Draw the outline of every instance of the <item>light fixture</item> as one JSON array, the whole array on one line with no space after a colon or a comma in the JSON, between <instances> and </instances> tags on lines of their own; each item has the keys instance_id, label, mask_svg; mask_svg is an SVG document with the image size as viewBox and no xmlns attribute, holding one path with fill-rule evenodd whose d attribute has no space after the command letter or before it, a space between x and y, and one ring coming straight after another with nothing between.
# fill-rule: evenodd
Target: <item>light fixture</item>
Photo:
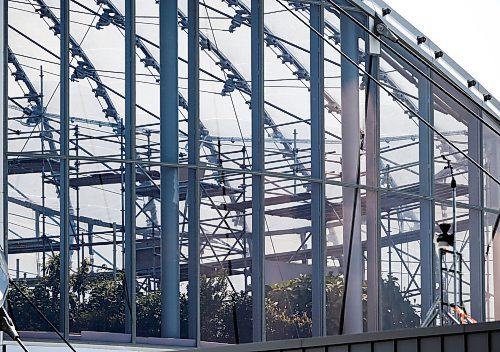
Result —
<instances>
[{"instance_id":1,"label":"light fixture","mask_svg":"<svg viewBox=\"0 0 500 352\"><path fill-rule=\"evenodd\" d=\"M437 235L436 239L436 243L439 248L453 247L454 239L454 234L447 234L451 227L451 224L447 223L438 224L441 231L441 233Z\"/></svg>"}]
</instances>

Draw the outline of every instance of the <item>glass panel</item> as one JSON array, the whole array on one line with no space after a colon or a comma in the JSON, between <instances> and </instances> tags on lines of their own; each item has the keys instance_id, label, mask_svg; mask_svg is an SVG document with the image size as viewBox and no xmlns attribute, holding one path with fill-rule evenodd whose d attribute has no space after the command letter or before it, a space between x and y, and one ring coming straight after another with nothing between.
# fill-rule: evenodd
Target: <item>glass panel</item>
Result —
<instances>
[{"instance_id":1,"label":"glass panel","mask_svg":"<svg viewBox=\"0 0 500 352\"><path fill-rule=\"evenodd\" d=\"M216 171L206 171L200 183L201 198L200 217L201 246L200 261L201 269L200 286L201 296L200 300L201 334L202 340L207 341L229 343L243 343L252 341L251 318L251 300L250 291L251 279L250 232L248 227L251 222L251 180L243 174L231 173L223 173Z\"/></svg>"},{"instance_id":2,"label":"glass panel","mask_svg":"<svg viewBox=\"0 0 500 352\"><path fill-rule=\"evenodd\" d=\"M392 329L416 327L420 325L421 313L420 307L421 297L421 281L425 279L421 278L420 249L419 241L420 237L420 203L418 199L392 192L382 192L380 196L381 212L381 298L382 329L387 330ZM428 280L432 278L424 278Z\"/></svg>"},{"instance_id":3,"label":"glass panel","mask_svg":"<svg viewBox=\"0 0 500 352\"><path fill-rule=\"evenodd\" d=\"M327 231L326 239L327 245L327 264L326 275L327 335L335 335L339 333L339 327L342 303L345 288L344 284L345 276L344 238L343 229L344 220L343 215L344 208L342 198L342 188L337 186L327 185L325 190L327 205L326 211Z\"/></svg>"},{"instance_id":4,"label":"glass panel","mask_svg":"<svg viewBox=\"0 0 500 352\"><path fill-rule=\"evenodd\" d=\"M250 29L243 13L241 25L230 17L221 16L220 10L234 17L236 9L245 11L246 5L242 3L233 8L207 1L207 6L200 6L200 28L201 66L205 71L200 72L200 100L201 140L200 163L204 168L200 170L200 198L200 310L201 340L224 343L244 343L252 341L251 254L252 177L242 172L251 169L252 153L251 111L248 107L251 92ZM187 95L186 82L181 80L181 93ZM185 309L180 315L187 316ZM183 295L181 302L187 298Z\"/></svg>"},{"instance_id":5,"label":"glass panel","mask_svg":"<svg viewBox=\"0 0 500 352\"><path fill-rule=\"evenodd\" d=\"M380 96L380 162L382 186L387 189L395 189L414 194L419 194L419 126L420 122L416 117L412 117L408 109L418 112L419 108L417 83L414 77L408 82L408 72L401 68L400 64L386 51L382 51L379 77L389 90L398 100L387 94L382 89ZM402 105L401 100L408 108Z\"/></svg>"},{"instance_id":6,"label":"glass panel","mask_svg":"<svg viewBox=\"0 0 500 352\"><path fill-rule=\"evenodd\" d=\"M32 172L23 174L10 173L8 180L9 212L7 220L9 228L9 273L16 283L29 298L33 300L52 324L58 327L59 321L60 280L59 275L59 209L58 186L54 175L49 172L39 173ZM18 330L35 331L47 331L51 328L18 291L12 288L9 297ZM37 159L37 166L42 165L43 161L48 165L59 165L59 159L55 158L48 160Z\"/></svg>"},{"instance_id":7,"label":"glass panel","mask_svg":"<svg viewBox=\"0 0 500 352\"><path fill-rule=\"evenodd\" d=\"M456 266L457 270L461 270L461 277L457 275L455 283L455 277L452 272L448 273L444 272L439 273L443 278L443 302L453 303L465 308L466 312L471 313L470 296L471 288L470 284L471 276L470 241L474 240L475 232L470 227L471 224L468 209L457 207L456 212L456 225L455 242L457 255L456 260ZM450 223L453 227L453 209L449 203L444 204L436 201L436 224ZM443 268L455 269L453 254L453 247L447 248L450 252L441 263ZM445 307L444 310L454 314L452 307ZM449 233L454 233L452 228ZM440 276L436 279L440 281Z\"/></svg>"},{"instance_id":8,"label":"glass panel","mask_svg":"<svg viewBox=\"0 0 500 352\"><path fill-rule=\"evenodd\" d=\"M266 182L266 196L265 219L266 223L265 256L266 307L267 317L267 340L274 340L307 337L311 337L312 327L311 315L312 301L312 238L311 223L310 184L306 182L267 177Z\"/></svg>"}]
</instances>

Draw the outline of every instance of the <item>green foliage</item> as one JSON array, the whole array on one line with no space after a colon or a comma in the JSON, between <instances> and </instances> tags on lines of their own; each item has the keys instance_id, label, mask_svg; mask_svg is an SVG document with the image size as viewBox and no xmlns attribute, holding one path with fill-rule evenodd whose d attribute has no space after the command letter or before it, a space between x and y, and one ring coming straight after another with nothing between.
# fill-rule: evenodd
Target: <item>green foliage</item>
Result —
<instances>
[{"instance_id":1,"label":"green foliage","mask_svg":"<svg viewBox=\"0 0 500 352\"><path fill-rule=\"evenodd\" d=\"M160 337L161 306L161 297L159 291L145 293L140 290L137 294L137 332L138 336L143 336Z\"/></svg>"},{"instance_id":2,"label":"green foliage","mask_svg":"<svg viewBox=\"0 0 500 352\"><path fill-rule=\"evenodd\" d=\"M384 280L382 290L383 294L382 307L382 326L384 330L403 328L419 327L420 323L420 318L413 309L409 300L405 299L401 293L396 277L389 276L387 280Z\"/></svg>"},{"instance_id":3,"label":"green foliage","mask_svg":"<svg viewBox=\"0 0 500 352\"><path fill-rule=\"evenodd\" d=\"M76 332L84 330L94 331L123 332L126 306L126 297L123 273L118 273L116 280L107 273L91 272L89 263L84 261L77 272L71 275L70 314L71 331ZM220 271L211 277L201 276L200 281L200 301L201 335L202 340L226 343L239 343L250 342L252 338L252 298L250 292L236 291L231 284L226 272ZM267 336L269 340L307 337L311 336L312 316L312 284L310 275L302 275L294 279L266 287L266 302ZM20 283L21 289L42 311L54 325L58 326L59 312L59 257L55 256L48 260L45 277L41 278L28 286L28 282ZM408 300L403 297L396 278L390 277L381 283L382 299L382 321L384 329L415 327L419 325L419 317ZM137 331L139 336L160 336L161 295L159 291L149 292L137 288ZM343 277L330 275L326 279L327 323L327 332L334 335L338 332L344 285ZM15 322L19 330L50 330L30 305L16 290L12 289L9 295ZM180 297L181 327L182 337L186 337L188 310L187 296L183 293ZM364 287L362 301L366 317L366 287Z\"/></svg>"},{"instance_id":4,"label":"green foliage","mask_svg":"<svg viewBox=\"0 0 500 352\"><path fill-rule=\"evenodd\" d=\"M53 257L48 260L45 270L46 275L35 283L33 287L28 288L27 285L19 285L21 289L54 325L58 325L59 317L59 257ZM19 292L11 288L8 298L12 308L13 314L13 319L16 325L22 330L46 331L50 331L50 326L41 319L35 309L23 298Z\"/></svg>"}]
</instances>

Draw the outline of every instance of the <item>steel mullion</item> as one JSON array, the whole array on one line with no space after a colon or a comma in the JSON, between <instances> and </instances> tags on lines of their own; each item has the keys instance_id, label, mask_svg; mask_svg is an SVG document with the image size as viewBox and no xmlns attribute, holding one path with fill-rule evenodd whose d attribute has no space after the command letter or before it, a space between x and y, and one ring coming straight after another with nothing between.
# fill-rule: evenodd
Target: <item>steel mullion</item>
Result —
<instances>
[{"instance_id":1,"label":"steel mullion","mask_svg":"<svg viewBox=\"0 0 500 352\"><path fill-rule=\"evenodd\" d=\"M261 172L265 170L264 155L264 57L264 0L251 0L251 9L251 94L252 134L252 171ZM253 342L266 341L265 296L264 271L264 263L265 243L264 239L265 229L265 207L264 203L265 177L260 174L253 174L252 179L252 302L252 310Z\"/></svg>"},{"instance_id":2,"label":"steel mullion","mask_svg":"<svg viewBox=\"0 0 500 352\"><path fill-rule=\"evenodd\" d=\"M125 158L132 161L125 164L125 221L124 225L125 229L125 273L127 298L128 302L125 305L125 332L129 334L131 342L135 344L136 338L136 72L135 49L136 32L135 23L135 0L125 0L125 7L126 15L125 22L125 137Z\"/></svg>"},{"instance_id":3,"label":"steel mullion","mask_svg":"<svg viewBox=\"0 0 500 352\"><path fill-rule=\"evenodd\" d=\"M179 282L180 278L179 255L179 196L178 192L179 142L178 132L179 128L178 107L178 35L177 22L178 0L173 0L159 1L160 9L160 68L161 72L160 89L160 138L161 162L173 164L170 166L162 165L160 174L161 196L161 327L161 337L180 338L180 329Z\"/></svg>"},{"instance_id":4,"label":"steel mullion","mask_svg":"<svg viewBox=\"0 0 500 352\"><path fill-rule=\"evenodd\" d=\"M197 347L201 338L200 335L200 203L201 199L200 186L200 171L198 167L188 170L188 188L187 192L188 214L188 235L189 239L188 246L188 258L189 262L188 269L188 337L196 341ZM198 166L200 161L200 120L199 91L200 87L199 78L200 55L199 50L199 5L198 0L188 0L188 99L189 103L188 108L188 162L192 165Z\"/></svg>"},{"instance_id":5,"label":"steel mullion","mask_svg":"<svg viewBox=\"0 0 500 352\"><path fill-rule=\"evenodd\" d=\"M320 35L314 31L310 31L310 68L311 76L310 81L311 137L311 176L323 180L325 176L325 114L324 101L325 97L324 84L324 42L322 37L324 33L324 8L322 4L310 4L310 24ZM312 183L311 198L311 228L313 257L312 292L312 336L326 336L326 253L325 186L324 182Z\"/></svg>"},{"instance_id":6,"label":"steel mullion","mask_svg":"<svg viewBox=\"0 0 500 352\"><path fill-rule=\"evenodd\" d=\"M60 0L60 13L61 17L60 26L60 115L61 122L60 143L60 155L63 157L60 161L60 173L59 177L60 181L59 195L60 201L60 323L60 330L65 338L69 338L69 273L70 269L69 250L70 219L69 164L67 157L69 154L69 105L70 107L69 88L70 77L69 72L69 48L70 30L69 25L70 21L69 0Z\"/></svg>"}]
</instances>

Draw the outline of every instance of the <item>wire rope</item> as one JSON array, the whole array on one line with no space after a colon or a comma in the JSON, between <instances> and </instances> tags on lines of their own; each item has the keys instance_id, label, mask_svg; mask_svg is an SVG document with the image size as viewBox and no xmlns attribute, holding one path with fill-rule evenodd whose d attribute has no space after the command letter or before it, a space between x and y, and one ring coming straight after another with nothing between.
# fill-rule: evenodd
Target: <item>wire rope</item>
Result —
<instances>
[{"instance_id":1,"label":"wire rope","mask_svg":"<svg viewBox=\"0 0 500 352\"><path fill-rule=\"evenodd\" d=\"M331 0L326 0L340 12L351 20L365 32L387 48L400 59L409 65L420 75L430 82L441 91L486 126L494 133L500 136L500 132L492 126L465 104L443 87L431 77L429 76L413 63L375 34L344 9L336 4ZM440 77L443 79L455 89L459 92L464 95L475 105L482 111L491 116L492 114L474 100L469 97L458 85L441 72L431 65L418 54L416 54L402 41L398 39L396 43Z\"/></svg>"},{"instance_id":2,"label":"wire rope","mask_svg":"<svg viewBox=\"0 0 500 352\"><path fill-rule=\"evenodd\" d=\"M380 88L401 104L403 106L414 116L418 118L420 122L421 122L449 144L485 174L491 178L496 184L500 185L500 181L478 163L445 137L442 132L438 131L434 126L413 110L395 94L383 85L379 80L375 78L346 54L343 51L332 44L323 36L306 22L299 17L280 0L275 0L279 3L291 13L308 28L315 33L326 43L333 48L343 57L362 72ZM498 132L500 136L500 132Z\"/></svg>"}]
</instances>

